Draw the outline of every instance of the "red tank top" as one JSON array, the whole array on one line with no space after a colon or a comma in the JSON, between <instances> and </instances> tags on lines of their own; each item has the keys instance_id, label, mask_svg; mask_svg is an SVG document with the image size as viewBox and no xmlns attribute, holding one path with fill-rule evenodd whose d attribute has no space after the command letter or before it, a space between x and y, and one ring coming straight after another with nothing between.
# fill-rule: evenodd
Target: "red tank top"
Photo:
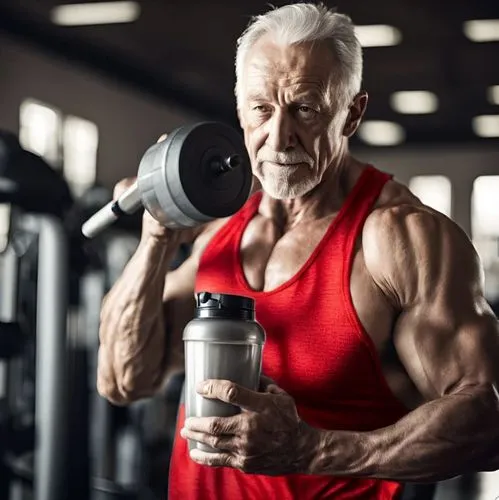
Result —
<instances>
[{"instance_id":1,"label":"red tank top","mask_svg":"<svg viewBox=\"0 0 499 500\"><path fill-rule=\"evenodd\" d=\"M310 425L326 429L367 431L387 426L399 420L407 411L391 392L385 380L375 346L363 328L354 309L350 293L349 278L354 255L354 246L365 221L389 175L367 166L320 242L300 270L286 282L271 291L255 291L249 287L244 275L239 254L240 243L245 229L257 211L263 193L254 194L244 207L224 225L207 246L201 259L195 290L244 295L256 300L256 318L265 329L267 337L263 357L263 372L294 397L300 417ZM170 471L169 500L295 500L344 499L389 500L398 498L403 490L399 482L297 474L277 477L250 475L228 468L211 468L194 463L189 457L186 441L178 435L184 421L184 406L180 405Z\"/></svg>"}]
</instances>

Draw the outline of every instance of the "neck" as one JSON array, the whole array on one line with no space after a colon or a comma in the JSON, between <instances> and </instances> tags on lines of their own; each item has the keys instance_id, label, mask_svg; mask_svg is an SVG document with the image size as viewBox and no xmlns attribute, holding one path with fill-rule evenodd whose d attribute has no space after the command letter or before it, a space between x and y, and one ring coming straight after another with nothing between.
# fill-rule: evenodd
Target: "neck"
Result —
<instances>
[{"instance_id":1,"label":"neck","mask_svg":"<svg viewBox=\"0 0 499 500\"><path fill-rule=\"evenodd\" d=\"M345 199L366 166L355 159L347 152L329 166L325 172L321 182L312 190L301 197L281 200L272 198L264 193L259 209L260 214L266 217L274 219L284 230L289 229L301 223L317 220L330 216L338 212Z\"/></svg>"}]
</instances>

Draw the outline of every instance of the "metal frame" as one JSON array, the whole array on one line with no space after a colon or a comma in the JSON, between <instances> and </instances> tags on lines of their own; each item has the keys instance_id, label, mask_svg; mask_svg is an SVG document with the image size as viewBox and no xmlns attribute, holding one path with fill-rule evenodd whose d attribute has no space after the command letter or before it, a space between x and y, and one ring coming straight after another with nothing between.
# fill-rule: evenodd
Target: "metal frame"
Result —
<instances>
[{"instance_id":1,"label":"metal frame","mask_svg":"<svg viewBox=\"0 0 499 500\"><path fill-rule=\"evenodd\" d=\"M52 216L42 215L29 216L37 227L39 236L38 250L36 341L36 393L35 426L36 431L34 475L34 500L63 500L65 496L65 480L67 476L67 420L68 416L67 385L67 347L68 279L68 244L61 222Z\"/></svg>"},{"instance_id":2,"label":"metal frame","mask_svg":"<svg viewBox=\"0 0 499 500\"><path fill-rule=\"evenodd\" d=\"M0 321L5 322L15 322L17 319L19 262L18 256L13 245L9 244L1 255L0 272ZM10 374L11 370L11 361L7 361L0 359L0 398L6 398L10 403L12 395L10 390L11 388Z\"/></svg>"},{"instance_id":3,"label":"metal frame","mask_svg":"<svg viewBox=\"0 0 499 500\"><path fill-rule=\"evenodd\" d=\"M35 382L36 386L35 425L36 433L34 454L33 487L33 499L38 500L66 500L68 436L67 363L68 266L68 243L61 221L49 215L19 214L16 225L21 232L26 231L37 236L38 258L37 264L36 353ZM16 247L17 242L14 236L1 256L0 291L0 320L11 322L18 320L19 272L21 254ZM7 398L9 408L15 408L16 359L3 362L4 380L0 387L0 396ZM10 498L14 500L23 496L21 483L15 480L10 483Z\"/></svg>"}]
</instances>

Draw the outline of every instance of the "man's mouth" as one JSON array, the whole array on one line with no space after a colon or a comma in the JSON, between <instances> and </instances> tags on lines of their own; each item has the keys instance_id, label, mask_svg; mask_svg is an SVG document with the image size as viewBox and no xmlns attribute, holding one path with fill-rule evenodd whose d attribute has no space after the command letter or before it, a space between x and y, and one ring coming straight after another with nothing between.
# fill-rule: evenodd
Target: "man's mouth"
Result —
<instances>
[{"instance_id":1,"label":"man's mouth","mask_svg":"<svg viewBox=\"0 0 499 500\"><path fill-rule=\"evenodd\" d=\"M284 162L286 163L278 162L274 162L270 161L268 162L267 162L279 167L296 167L302 165L303 165L304 162Z\"/></svg>"}]
</instances>

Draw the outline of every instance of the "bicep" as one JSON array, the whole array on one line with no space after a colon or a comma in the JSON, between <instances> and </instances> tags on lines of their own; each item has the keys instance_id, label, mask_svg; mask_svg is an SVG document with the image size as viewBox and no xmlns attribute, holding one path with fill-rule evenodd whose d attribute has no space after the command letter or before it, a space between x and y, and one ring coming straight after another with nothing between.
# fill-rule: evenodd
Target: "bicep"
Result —
<instances>
[{"instance_id":1,"label":"bicep","mask_svg":"<svg viewBox=\"0 0 499 500\"><path fill-rule=\"evenodd\" d=\"M397 320L393 334L396 351L409 376L424 397L429 400L452 393L469 386L499 384L498 368L499 364L499 339L498 324L496 319L485 304L467 311L463 305L452 307L445 307L440 304L423 303L402 312Z\"/></svg>"},{"instance_id":2,"label":"bicep","mask_svg":"<svg viewBox=\"0 0 499 500\"><path fill-rule=\"evenodd\" d=\"M164 322L165 326L167 343L166 350L168 358L167 366L169 372L173 372L181 370L183 366L183 346L182 337L185 326L189 322L193 315L195 305L194 296L195 277L197 265L191 255L176 269L168 274L165 283L163 298Z\"/></svg>"},{"instance_id":3,"label":"bicep","mask_svg":"<svg viewBox=\"0 0 499 500\"><path fill-rule=\"evenodd\" d=\"M375 278L391 297L395 296L399 312L393 332L393 341L400 359L410 377L427 400L455 392L464 387L469 386L498 383L499 338L498 323L483 295L483 272L475 250L462 229L445 217L420 207L405 207L386 214L378 220L376 236L373 241L378 255L370 261Z\"/></svg>"},{"instance_id":4,"label":"bicep","mask_svg":"<svg viewBox=\"0 0 499 500\"><path fill-rule=\"evenodd\" d=\"M180 307L179 311L181 314L186 307L192 316L191 308L194 304L194 294L197 272L202 253L217 231L226 223L227 219L220 219L205 225L198 233L192 244L192 250L189 256L174 270L169 272L166 279L163 294L163 301L166 308L171 310L172 315L176 315L177 309L176 305Z\"/></svg>"},{"instance_id":5,"label":"bicep","mask_svg":"<svg viewBox=\"0 0 499 500\"><path fill-rule=\"evenodd\" d=\"M221 219L206 225L193 243L191 254L185 260L177 269L169 272L166 278L163 296L163 305L168 347L171 359L169 365L174 368L183 367L183 346L182 337L184 328L193 317L195 305L195 286L197 273L201 256L208 243L214 235L228 219Z\"/></svg>"}]
</instances>

